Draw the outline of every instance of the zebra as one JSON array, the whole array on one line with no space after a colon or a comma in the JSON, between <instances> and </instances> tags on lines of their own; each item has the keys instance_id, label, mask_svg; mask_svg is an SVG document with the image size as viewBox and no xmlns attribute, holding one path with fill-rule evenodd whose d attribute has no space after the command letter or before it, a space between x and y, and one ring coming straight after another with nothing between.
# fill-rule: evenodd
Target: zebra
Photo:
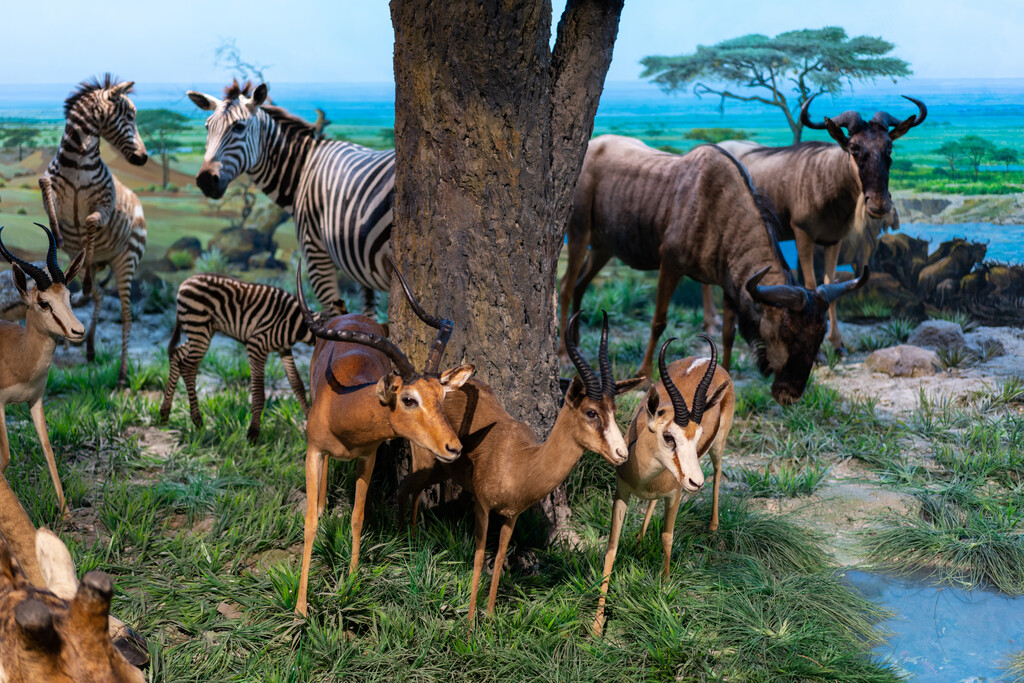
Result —
<instances>
[{"instance_id":1,"label":"zebra","mask_svg":"<svg viewBox=\"0 0 1024 683\"><path fill-rule=\"evenodd\" d=\"M212 336L218 331L245 344L251 375L250 385L252 404L252 414L247 436L251 443L259 437L261 416L265 401L264 382L265 363L270 353L277 352L281 356L288 380L305 414L309 409L303 382L296 369L291 349L298 343L314 344L315 338L306 325L297 297L278 287L244 282L232 277L213 274L197 274L189 277L178 288L176 299L176 321L168 348L170 370L160 410L161 421L167 421L180 375L184 379L193 423L199 429L203 425L196 392L196 377L199 364L208 350ZM334 304L332 313L340 315L346 313L344 302L339 301ZM187 335L187 343L180 345L182 331Z\"/></svg>"},{"instance_id":2,"label":"zebra","mask_svg":"<svg viewBox=\"0 0 1024 683\"><path fill-rule=\"evenodd\" d=\"M102 285L93 286L93 280L99 269L109 266L115 275L122 315L122 346L117 386L122 389L126 380L128 343L132 322L130 303L131 282L146 245L146 225L141 204L136 195L115 178L99 154L100 138L105 139L133 165L142 166L149 158L136 126L136 108L128 96L135 82L120 82L108 73L102 78L83 81L64 103L66 127L55 157L39 181L45 210L59 246L71 255L85 249L86 256L82 295L93 297L93 312L86 338L86 360L93 361L95 354L94 338L102 300Z\"/></svg>"},{"instance_id":3,"label":"zebra","mask_svg":"<svg viewBox=\"0 0 1024 683\"><path fill-rule=\"evenodd\" d=\"M389 241L393 220L395 150L378 151L347 142L322 139L314 126L267 102L268 85L262 83L249 94L250 85L239 86L237 81L226 89L224 100L192 90L186 94L200 109L212 112L205 123L208 131L204 161L195 182L208 198L222 198L231 180L245 172L268 196L294 216L298 240L309 269L311 286L320 302L327 305L340 299L336 273L339 268L363 287L365 314L373 316L374 290L385 291L391 286L386 261L391 252Z\"/></svg>"}]
</instances>

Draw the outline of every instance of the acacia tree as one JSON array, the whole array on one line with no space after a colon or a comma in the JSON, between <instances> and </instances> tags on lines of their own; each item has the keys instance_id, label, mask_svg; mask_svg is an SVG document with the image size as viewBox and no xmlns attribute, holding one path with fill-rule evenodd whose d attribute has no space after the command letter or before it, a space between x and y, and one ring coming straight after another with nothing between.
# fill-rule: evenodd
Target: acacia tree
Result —
<instances>
[{"instance_id":1,"label":"acacia tree","mask_svg":"<svg viewBox=\"0 0 1024 683\"><path fill-rule=\"evenodd\" d=\"M956 169L955 165L957 160L961 157L963 153L958 142L950 140L942 143L942 145L934 150L933 153L943 156L949 164L951 175L956 174Z\"/></svg>"},{"instance_id":2,"label":"acacia tree","mask_svg":"<svg viewBox=\"0 0 1024 683\"><path fill-rule=\"evenodd\" d=\"M390 239L396 260L426 307L439 311L455 323L444 364L475 363L478 377L492 386L508 411L543 436L553 424L557 411L559 365L556 350L556 269L575 186L609 63L623 1L619 0L569 0L559 22L554 48L550 47L552 9L549 1L510 0L506 2L391 0L391 10L396 39L394 61L396 84L396 174L395 225ZM422 361L434 334L414 318L395 284L389 314L394 335ZM563 529L569 510L563 492L544 506L552 529Z\"/></svg>"},{"instance_id":3,"label":"acacia tree","mask_svg":"<svg viewBox=\"0 0 1024 683\"><path fill-rule=\"evenodd\" d=\"M160 155L162 166L162 187L166 189L169 179L169 163L173 158L171 150L181 145L180 141L174 137L176 133L187 130L189 122L187 117L177 112L163 108L139 110L137 114L137 125L140 133L150 147Z\"/></svg>"},{"instance_id":4,"label":"acacia tree","mask_svg":"<svg viewBox=\"0 0 1024 683\"><path fill-rule=\"evenodd\" d=\"M17 127L4 128L0 133L4 144L9 147L16 147L18 151L18 160L23 161L23 149L26 147L33 147L35 141L41 133L40 129L32 126L15 126Z\"/></svg>"},{"instance_id":5,"label":"acacia tree","mask_svg":"<svg viewBox=\"0 0 1024 683\"><path fill-rule=\"evenodd\" d=\"M979 166L996 151L996 146L989 140L974 134L970 134L960 138L957 142L963 156L972 167L974 179L978 178L979 170Z\"/></svg>"},{"instance_id":6,"label":"acacia tree","mask_svg":"<svg viewBox=\"0 0 1024 683\"><path fill-rule=\"evenodd\" d=\"M812 96L823 93L839 95L846 84L885 77L904 77L911 73L907 62L887 55L895 46L881 38L866 36L850 38L840 26L784 32L772 38L759 34L752 34L724 41L712 46L698 46L695 53L673 57L649 56L640 60L644 67L641 78L649 78L667 92L677 91L693 83L693 92L698 95L710 94L719 96L722 110L727 99L748 102L758 102L776 107L782 111L793 134L793 143L800 142L802 131L799 115L800 106ZM739 87L739 92L728 89L729 84ZM795 95L791 103L786 93Z\"/></svg>"},{"instance_id":7,"label":"acacia tree","mask_svg":"<svg viewBox=\"0 0 1024 683\"><path fill-rule=\"evenodd\" d=\"M1009 168L1011 164L1016 164L1020 158L1018 151L1016 149L1009 147L998 147L990 156L990 160L996 163L1001 163L1005 165L1005 171L1009 173Z\"/></svg>"}]
</instances>

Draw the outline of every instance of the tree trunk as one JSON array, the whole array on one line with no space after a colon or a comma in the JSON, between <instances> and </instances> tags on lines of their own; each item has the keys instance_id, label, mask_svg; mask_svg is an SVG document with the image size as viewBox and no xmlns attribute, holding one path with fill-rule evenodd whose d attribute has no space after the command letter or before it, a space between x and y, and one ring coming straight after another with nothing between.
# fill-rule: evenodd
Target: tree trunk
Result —
<instances>
[{"instance_id":1,"label":"tree trunk","mask_svg":"<svg viewBox=\"0 0 1024 683\"><path fill-rule=\"evenodd\" d=\"M162 184L163 190L167 188L169 180L169 153L165 148L161 154L162 162Z\"/></svg>"},{"instance_id":2,"label":"tree trunk","mask_svg":"<svg viewBox=\"0 0 1024 683\"><path fill-rule=\"evenodd\" d=\"M551 12L550 2L453 0L442 4L425 0L391 0L395 32L396 122L396 177L395 222L391 240L396 261L425 307L453 320L455 326L442 367L474 362L477 378L491 385L512 417L525 421L542 438L549 432L557 413L559 364L556 353L556 268L578 175L611 55L623 1L570 0L560 21L556 46L550 50ZM392 333L419 364L436 332L414 319L397 286L393 284L389 315ZM563 532L569 514L564 489L545 513L554 531Z\"/></svg>"}]
</instances>

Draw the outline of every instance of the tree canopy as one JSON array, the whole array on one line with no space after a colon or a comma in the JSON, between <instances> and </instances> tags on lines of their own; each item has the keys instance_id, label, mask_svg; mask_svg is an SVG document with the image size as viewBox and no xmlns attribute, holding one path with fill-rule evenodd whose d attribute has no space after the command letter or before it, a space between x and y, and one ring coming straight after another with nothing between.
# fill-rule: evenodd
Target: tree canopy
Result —
<instances>
[{"instance_id":1,"label":"tree canopy","mask_svg":"<svg viewBox=\"0 0 1024 683\"><path fill-rule=\"evenodd\" d=\"M0 130L0 137L2 137L3 144L9 147L16 147L18 150L18 161L23 160L23 147L32 147L35 140L41 133L40 129L32 126L18 126L16 127L11 127Z\"/></svg>"},{"instance_id":2,"label":"tree canopy","mask_svg":"<svg viewBox=\"0 0 1024 683\"><path fill-rule=\"evenodd\" d=\"M887 55L895 48L893 44L878 37L862 36L850 38L842 27L825 27L820 29L805 29L782 33L772 38L759 34L751 34L721 42L712 46L698 46L696 53L678 56L649 56L640 60L644 67L641 77L649 78L667 92L677 91L692 84L696 95L712 94L720 96L720 109L727 99L768 104L782 110L793 133L794 143L800 140L802 129L798 113L803 102L817 94L839 95L852 81L873 81L880 77L895 78L912 74L907 61ZM792 104L786 94L796 95ZM730 85L737 86L737 91L729 90Z\"/></svg>"},{"instance_id":3,"label":"tree canopy","mask_svg":"<svg viewBox=\"0 0 1024 683\"><path fill-rule=\"evenodd\" d=\"M189 120L186 116L171 110L161 108L139 110L137 116L137 126L144 140L150 148L160 154L163 168L163 185L166 189L168 183L170 150L180 146L180 141L173 136L189 127Z\"/></svg>"}]
</instances>

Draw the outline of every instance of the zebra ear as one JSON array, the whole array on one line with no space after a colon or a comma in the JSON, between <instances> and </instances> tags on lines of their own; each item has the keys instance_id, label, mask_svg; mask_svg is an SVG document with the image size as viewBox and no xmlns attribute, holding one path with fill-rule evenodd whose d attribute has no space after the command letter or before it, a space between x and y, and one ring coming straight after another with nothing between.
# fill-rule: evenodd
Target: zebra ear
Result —
<instances>
[{"instance_id":1,"label":"zebra ear","mask_svg":"<svg viewBox=\"0 0 1024 683\"><path fill-rule=\"evenodd\" d=\"M220 101L216 98L206 94L191 90L187 91L187 95L196 106L202 110L209 111L215 110Z\"/></svg>"},{"instance_id":2,"label":"zebra ear","mask_svg":"<svg viewBox=\"0 0 1024 683\"><path fill-rule=\"evenodd\" d=\"M125 81L112 87L109 92L109 96L111 99L115 99L132 91L135 83L134 81Z\"/></svg>"},{"instance_id":3,"label":"zebra ear","mask_svg":"<svg viewBox=\"0 0 1024 683\"><path fill-rule=\"evenodd\" d=\"M265 102L268 92L268 87L265 83L261 83L255 90L252 96L251 101L253 107L259 106Z\"/></svg>"}]
</instances>

